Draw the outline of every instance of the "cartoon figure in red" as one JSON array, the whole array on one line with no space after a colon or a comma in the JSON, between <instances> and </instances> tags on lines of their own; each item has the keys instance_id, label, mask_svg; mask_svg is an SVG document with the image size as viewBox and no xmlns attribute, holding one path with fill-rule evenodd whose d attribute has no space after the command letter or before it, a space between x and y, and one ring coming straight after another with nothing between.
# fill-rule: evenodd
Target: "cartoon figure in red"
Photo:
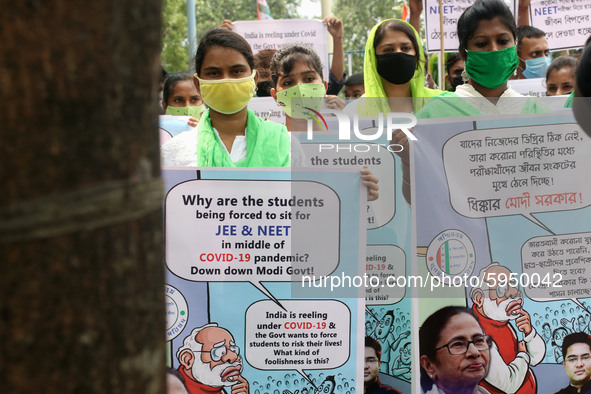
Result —
<instances>
[{"instance_id":1,"label":"cartoon figure in red","mask_svg":"<svg viewBox=\"0 0 591 394\"><path fill-rule=\"evenodd\" d=\"M222 387L231 387L231 394L249 394L249 382L241 375L242 369L242 359L239 354L239 348L230 332L222 328L218 327L216 323L211 323L194 329L189 336L185 338L183 346L178 349L177 358L180 364L179 373L184 377L187 390L190 394L221 394L226 392Z\"/></svg>"},{"instance_id":2,"label":"cartoon figure in red","mask_svg":"<svg viewBox=\"0 0 591 394\"><path fill-rule=\"evenodd\" d=\"M488 374L480 384L492 393L507 393L534 394L538 391L535 376L529 367L537 365L543 360L546 348L542 337L537 333L532 325L530 316L523 308L523 300L517 285L515 273L511 280L511 270L494 262L480 272L479 281L480 287L473 287L470 294L473 305L473 309L481 326L486 334L492 337L494 343L491 349L491 360ZM515 324L523 339L519 341L517 333L510 323L511 320L515 320Z\"/></svg>"}]
</instances>

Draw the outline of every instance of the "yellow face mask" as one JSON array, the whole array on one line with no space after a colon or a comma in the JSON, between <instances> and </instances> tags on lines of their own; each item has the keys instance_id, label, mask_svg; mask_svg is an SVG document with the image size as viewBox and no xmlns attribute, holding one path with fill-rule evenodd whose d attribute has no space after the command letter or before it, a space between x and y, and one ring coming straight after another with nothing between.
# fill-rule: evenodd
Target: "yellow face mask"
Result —
<instances>
[{"instance_id":1,"label":"yellow face mask","mask_svg":"<svg viewBox=\"0 0 591 394\"><path fill-rule=\"evenodd\" d=\"M230 78L214 80L204 80L199 78L197 74L194 75L199 80L202 98L207 106L217 112L224 114L234 114L245 108L249 101L254 95L256 85L254 81L256 70L253 70L252 75L244 78L234 79Z\"/></svg>"}]
</instances>

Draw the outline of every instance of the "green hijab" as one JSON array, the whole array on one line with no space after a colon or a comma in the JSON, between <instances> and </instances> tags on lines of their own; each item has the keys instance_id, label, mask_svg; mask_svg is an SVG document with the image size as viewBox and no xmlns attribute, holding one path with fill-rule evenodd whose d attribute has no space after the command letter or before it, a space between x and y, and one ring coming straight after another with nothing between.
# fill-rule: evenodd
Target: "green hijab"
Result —
<instances>
[{"instance_id":1,"label":"green hijab","mask_svg":"<svg viewBox=\"0 0 591 394\"><path fill-rule=\"evenodd\" d=\"M415 35L418 48L415 48L419 55L419 64L410 82L414 108L415 112L421 109L431 97L437 96L443 92L437 89L429 89L424 86L425 80L424 65L425 67L425 57L421 42L420 36L412 26L406 22L398 19L387 19L374 26L370 33L366 43L364 63L364 77L365 93L362 97L375 98L384 98L384 100L366 100L360 103L361 114L368 116L375 115L380 112L384 113L391 112L382 83L381 79L377 71L376 54L374 48L374 43L376 32L380 25L389 21L396 20L406 24L411 28Z\"/></svg>"}]
</instances>

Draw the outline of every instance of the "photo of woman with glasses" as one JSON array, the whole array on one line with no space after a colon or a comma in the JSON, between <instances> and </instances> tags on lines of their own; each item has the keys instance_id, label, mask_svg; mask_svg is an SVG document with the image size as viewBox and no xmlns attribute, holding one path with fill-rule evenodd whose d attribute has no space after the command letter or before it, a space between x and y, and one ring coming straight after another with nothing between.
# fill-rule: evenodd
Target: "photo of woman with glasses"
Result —
<instances>
[{"instance_id":1,"label":"photo of woman with glasses","mask_svg":"<svg viewBox=\"0 0 591 394\"><path fill-rule=\"evenodd\" d=\"M485 388L478 386L479 382L487 375L490 363L490 351L492 344L492 339L484 333L472 311L468 308L456 306L448 306L437 311L428 317L422 325L419 331L420 362L421 368L421 386L424 394L464 394L489 393Z\"/></svg>"}]
</instances>

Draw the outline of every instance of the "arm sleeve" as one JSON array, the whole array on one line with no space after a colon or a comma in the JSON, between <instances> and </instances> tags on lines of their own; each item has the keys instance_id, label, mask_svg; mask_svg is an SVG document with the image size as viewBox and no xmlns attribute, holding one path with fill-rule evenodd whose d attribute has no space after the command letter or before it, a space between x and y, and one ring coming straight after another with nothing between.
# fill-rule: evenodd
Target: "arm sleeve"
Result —
<instances>
[{"instance_id":1,"label":"arm sleeve","mask_svg":"<svg viewBox=\"0 0 591 394\"><path fill-rule=\"evenodd\" d=\"M545 343L543 339L536 331L532 326L532 330L528 336L524 337L528 353L531 359L531 365L534 366L540 363L543 359L545 355L546 349Z\"/></svg>"},{"instance_id":2,"label":"arm sleeve","mask_svg":"<svg viewBox=\"0 0 591 394\"><path fill-rule=\"evenodd\" d=\"M508 364L505 363L500 354L496 343L494 343L490 350L490 362L489 371L484 380L505 393L514 393L521 387L529 369L529 356L524 352L519 352L514 360Z\"/></svg>"},{"instance_id":3,"label":"arm sleeve","mask_svg":"<svg viewBox=\"0 0 591 394\"><path fill-rule=\"evenodd\" d=\"M326 93L328 95L338 95L338 94L344 85L344 84L346 77L346 73L344 73L342 79L339 81L336 76L335 77L331 71L329 74L329 81Z\"/></svg>"},{"instance_id":4,"label":"arm sleeve","mask_svg":"<svg viewBox=\"0 0 591 394\"><path fill-rule=\"evenodd\" d=\"M197 129L195 128L191 130L180 134L163 144L160 151L161 155L161 166L164 167L187 166L197 166Z\"/></svg>"}]
</instances>

